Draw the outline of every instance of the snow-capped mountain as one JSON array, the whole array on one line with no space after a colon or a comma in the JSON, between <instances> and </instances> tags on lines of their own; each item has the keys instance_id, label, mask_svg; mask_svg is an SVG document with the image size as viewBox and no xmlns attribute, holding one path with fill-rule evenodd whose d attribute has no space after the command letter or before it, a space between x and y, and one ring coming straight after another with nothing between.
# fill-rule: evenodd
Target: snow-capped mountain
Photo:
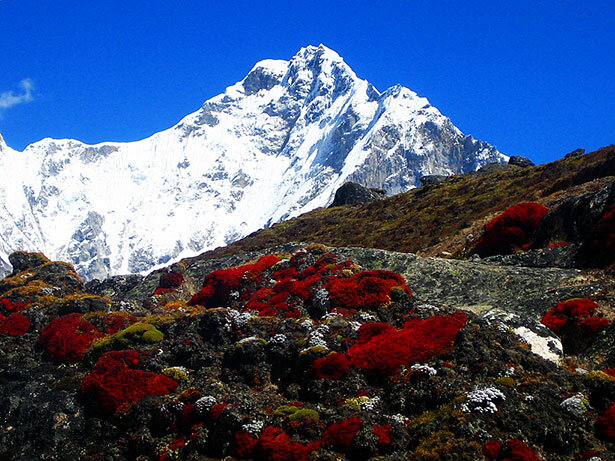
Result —
<instances>
[{"instance_id":1,"label":"snow-capped mountain","mask_svg":"<svg viewBox=\"0 0 615 461\"><path fill-rule=\"evenodd\" d=\"M86 279L139 271L231 242L260 228L330 203L337 188L350 179L371 187L385 188L392 195L416 186L420 177L427 174L451 174L474 170L485 164L507 160L495 147L465 135L424 98L399 84L381 93L367 81L359 78L337 53L322 45L304 47L290 60L265 60L256 64L246 77L170 128L138 142L87 145L75 140L48 138L28 146L22 153L9 148L0 136L0 265L8 269L8 254L16 250L40 250L52 259L72 261Z\"/></svg>"}]
</instances>

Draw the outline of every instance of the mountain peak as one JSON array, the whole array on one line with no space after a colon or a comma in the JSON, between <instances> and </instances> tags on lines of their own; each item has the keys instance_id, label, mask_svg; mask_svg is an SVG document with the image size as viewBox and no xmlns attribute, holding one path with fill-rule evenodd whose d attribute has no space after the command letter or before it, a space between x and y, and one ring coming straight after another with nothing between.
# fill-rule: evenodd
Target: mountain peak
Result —
<instances>
[{"instance_id":1,"label":"mountain peak","mask_svg":"<svg viewBox=\"0 0 615 461\"><path fill-rule=\"evenodd\" d=\"M201 109L185 117L174 127L137 142L88 145L72 140L54 140L47 138L26 148L18 163L6 155L0 155L0 206L12 210L0 229L0 259L16 250L44 250L51 258L71 260L85 278L101 278L111 274L138 272L232 242L261 228L329 204L338 188L348 180L396 194L416 186L421 176L432 174L447 175L475 170L488 163L501 162L505 157L486 143L469 143L451 121L413 92L399 85L381 94L365 80L359 79L338 53L323 45L302 47L290 60L262 60L243 79L204 103Z\"/></svg>"}]
</instances>

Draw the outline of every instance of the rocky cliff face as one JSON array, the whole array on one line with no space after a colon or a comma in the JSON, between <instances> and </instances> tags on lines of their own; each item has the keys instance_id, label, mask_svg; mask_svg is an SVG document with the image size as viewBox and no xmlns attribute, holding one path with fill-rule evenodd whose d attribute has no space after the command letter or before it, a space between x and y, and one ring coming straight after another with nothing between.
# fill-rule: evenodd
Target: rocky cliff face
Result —
<instances>
[{"instance_id":1,"label":"rocky cliff face","mask_svg":"<svg viewBox=\"0 0 615 461\"><path fill-rule=\"evenodd\" d=\"M46 139L28 146L22 153L12 150L0 140L0 271L8 268L7 254L15 250L43 250L51 257L72 262L80 274L88 279L112 274L137 272L225 244L271 224L330 203L336 190L349 179L368 187L382 188L393 194L415 187L424 174L450 174L471 171L489 163L507 160L495 147L463 134L426 99L399 84L381 93L367 81L360 79L336 52L322 46L302 48L290 61L267 60L257 63L244 79L203 104L199 110L180 121L176 126L138 142L86 145L78 141Z\"/></svg>"}]
</instances>

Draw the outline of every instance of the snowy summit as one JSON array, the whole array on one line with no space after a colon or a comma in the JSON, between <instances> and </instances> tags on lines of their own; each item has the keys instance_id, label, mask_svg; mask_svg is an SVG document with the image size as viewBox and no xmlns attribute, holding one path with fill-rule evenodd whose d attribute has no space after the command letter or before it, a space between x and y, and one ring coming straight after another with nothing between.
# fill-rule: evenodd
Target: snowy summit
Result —
<instances>
[{"instance_id":1,"label":"snowy summit","mask_svg":"<svg viewBox=\"0 0 615 461\"><path fill-rule=\"evenodd\" d=\"M260 228L329 204L339 186L351 179L366 186L386 189L390 195L414 188L423 174L447 175L475 170L486 164L507 160L495 147L465 135L424 98L398 84L381 93L367 81L360 79L336 52L322 45L304 47L290 60L265 60L257 63L242 81L234 84L173 127L137 142L87 145L75 140L42 139L19 152L8 147L0 135L0 271L8 272L8 254L17 250L42 251L52 259L71 261L79 273L87 279L141 271L232 242Z\"/></svg>"}]
</instances>

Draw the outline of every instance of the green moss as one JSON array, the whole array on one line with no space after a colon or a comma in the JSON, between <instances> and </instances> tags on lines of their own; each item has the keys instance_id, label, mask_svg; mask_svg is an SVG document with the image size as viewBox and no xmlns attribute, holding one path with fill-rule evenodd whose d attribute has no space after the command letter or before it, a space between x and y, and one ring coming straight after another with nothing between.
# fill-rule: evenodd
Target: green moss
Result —
<instances>
[{"instance_id":1,"label":"green moss","mask_svg":"<svg viewBox=\"0 0 615 461\"><path fill-rule=\"evenodd\" d=\"M317 411L310 409L304 408L302 408L287 416L291 420L309 419L313 419L317 420L319 419L319 415Z\"/></svg>"},{"instance_id":2,"label":"green moss","mask_svg":"<svg viewBox=\"0 0 615 461\"><path fill-rule=\"evenodd\" d=\"M312 419L319 420L319 415L317 411L305 408L301 408L293 405L282 405L275 410L274 413L275 416L284 416L291 420Z\"/></svg>"},{"instance_id":3,"label":"green moss","mask_svg":"<svg viewBox=\"0 0 615 461\"><path fill-rule=\"evenodd\" d=\"M292 414L293 414L299 410L299 408L295 406L285 405L281 405L274 411L274 415L277 416L288 416Z\"/></svg>"},{"instance_id":4,"label":"green moss","mask_svg":"<svg viewBox=\"0 0 615 461\"><path fill-rule=\"evenodd\" d=\"M103 337L95 340L90 347L91 350L123 348L133 344L144 343L153 343L161 341L164 337L163 333L156 328L152 323L138 322L113 335Z\"/></svg>"},{"instance_id":5,"label":"green moss","mask_svg":"<svg viewBox=\"0 0 615 461\"><path fill-rule=\"evenodd\" d=\"M497 379L495 382L496 385L503 386L511 387L515 385L515 381L512 377L506 376L507 377L502 377Z\"/></svg>"},{"instance_id":6,"label":"green moss","mask_svg":"<svg viewBox=\"0 0 615 461\"><path fill-rule=\"evenodd\" d=\"M183 369L179 367L170 367L162 370L162 374L163 374L177 381L184 381L188 379L188 373Z\"/></svg>"},{"instance_id":7,"label":"green moss","mask_svg":"<svg viewBox=\"0 0 615 461\"><path fill-rule=\"evenodd\" d=\"M163 333L156 329L152 330L150 330L143 333L142 337L143 341L147 342L148 343L153 343L161 341L164 337Z\"/></svg>"}]
</instances>

